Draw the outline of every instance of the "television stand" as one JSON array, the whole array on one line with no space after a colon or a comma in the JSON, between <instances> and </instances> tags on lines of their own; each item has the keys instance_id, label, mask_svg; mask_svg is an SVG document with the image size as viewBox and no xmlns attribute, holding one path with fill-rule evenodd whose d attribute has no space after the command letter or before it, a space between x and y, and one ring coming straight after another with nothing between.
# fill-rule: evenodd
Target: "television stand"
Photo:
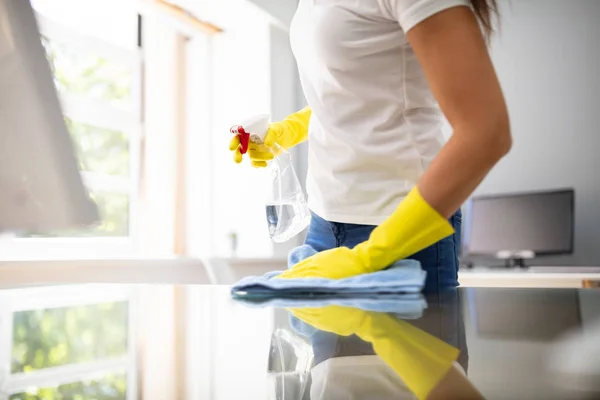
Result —
<instances>
[{"instance_id":1,"label":"television stand","mask_svg":"<svg viewBox=\"0 0 600 400\"><path fill-rule=\"evenodd\" d=\"M528 268L526 264L526 260L530 260L535 258L535 252L528 250L522 250L520 251L501 251L496 254L496 258L500 260L504 260L504 267L507 269L517 268L524 269Z\"/></svg>"},{"instance_id":2,"label":"television stand","mask_svg":"<svg viewBox=\"0 0 600 400\"><path fill-rule=\"evenodd\" d=\"M525 269L529 268L526 264L526 259L522 258L509 258L505 260L504 268L509 269L516 268Z\"/></svg>"}]
</instances>

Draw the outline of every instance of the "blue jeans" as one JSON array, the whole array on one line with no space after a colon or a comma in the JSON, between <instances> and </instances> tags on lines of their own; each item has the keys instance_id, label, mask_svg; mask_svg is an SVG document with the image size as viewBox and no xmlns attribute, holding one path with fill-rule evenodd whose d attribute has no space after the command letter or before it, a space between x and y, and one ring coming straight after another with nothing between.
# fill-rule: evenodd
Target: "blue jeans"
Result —
<instances>
[{"instance_id":1,"label":"blue jeans","mask_svg":"<svg viewBox=\"0 0 600 400\"><path fill-rule=\"evenodd\" d=\"M423 250L409 257L420 262L422 267L427 273L426 281L424 289L425 294L439 292L446 288L458 286L458 254L460 243L460 234L462 217L460 209L451 217L449 221L455 230L454 234ZM331 222L327 221L313 213L311 222L305 242L319 252L336 247L347 247L351 248L368 239L375 226Z\"/></svg>"}]
</instances>

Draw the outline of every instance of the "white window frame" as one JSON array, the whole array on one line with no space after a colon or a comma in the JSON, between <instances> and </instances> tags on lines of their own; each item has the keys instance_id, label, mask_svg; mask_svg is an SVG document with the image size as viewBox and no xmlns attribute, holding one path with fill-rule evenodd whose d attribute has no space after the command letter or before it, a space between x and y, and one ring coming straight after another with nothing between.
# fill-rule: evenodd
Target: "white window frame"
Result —
<instances>
[{"instance_id":1,"label":"white window frame","mask_svg":"<svg viewBox=\"0 0 600 400\"><path fill-rule=\"evenodd\" d=\"M138 222L137 213L139 201L139 184L141 180L141 148L143 141L142 107L143 53L142 49L133 50L119 47L92 36L86 35L56 23L36 12L40 33L52 41L75 48L81 48L88 52L116 61L131 68L132 76L131 106L127 109L109 105L105 102L87 97L61 93L60 97L64 115L79 123L87 124L101 128L126 132L129 137L130 173L128 177L112 176L82 171L81 174L84 181L91 190L102 190L129 195L129 236L121 237L70 237L48 238L19 238L9 235L0 236L0 260L87 259L121 258L135 256Z\"/></svg>"},{"instance_id":2,"label":"white window frame","mask_svg":"<svg viewBox=\"0 0 600 400\"><path fill-rule=\"evenodd\" d=\"M132 287L120 285L108 285L89 284L91 285L60 286L5 290L0 292L0 400L5 400L14 394L23 392L32 387L43 388L78 382L89 379L100 378L106 374L123 372L127 373L127 400L135 400L138 396L138 376L136 336L137 338L138 290ZM10 373L11 357L12 352L13 312L81 306L120 301L128 301L128 338L127 351L123 356L48 368L25 373Z\"/></svg>"}]
</instances>

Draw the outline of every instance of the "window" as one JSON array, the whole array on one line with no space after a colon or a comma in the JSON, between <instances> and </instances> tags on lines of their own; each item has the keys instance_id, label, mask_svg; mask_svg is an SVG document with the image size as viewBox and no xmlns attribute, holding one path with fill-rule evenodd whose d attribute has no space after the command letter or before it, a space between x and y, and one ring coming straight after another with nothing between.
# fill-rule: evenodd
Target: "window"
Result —
<instances>
[{"instance_id":1,"label":"window","mask_svg":"<svg viewBox=\"0 0 600 400\"><path fill-rule=\"evenodd\" d=\"M134 293L130 289L119 286L101 286L87 285L80 286L8 290L0 293L0 364L7 370L0 370L0 398L25 400L73 398L89 398L117 400L136 399L136 379L135 348L132 342L133 335L131 319Z\"/></svg>"},{"instance_id":2,"label":"window","mask_svg":"<svg viewBox=\"0 0 600 400\"><path fill-rule=\"evenodd\" d=\"M142 55L138 31L140 20L132 1L105 0L91 0L84 2L73 0L38 0L33 2L40 29L41 37L61 101L66 125L72 137L83 178L92 198L98 205L101 221L95 226L85 229L40 234L36 232L24 232L5 242L0 249L0 258L30 258L32 254L40 258L78 258L126 255L131 254L136 233L135 225L140 169L142 81Z\"/></svg>"},{"instance_id":3,"label":"window","mask_svg":"<svg viewBox=\"0 0 600 400\"><path fill-rule=\"evenodd\" d=\"M99 225L88 230L55 233L51 236L73 237L78 236L107 236L128 237L130 233L130 200L134 192L136 180L132 172L131 148L138 145L138 139L134 133L133 121L123 121L123 114L131 110L133 77L132 67L93 53L86 53L76 46L69 46L43 36L43 41L47 56L54 73L56 87L63 100L66 125L73 139L84 180L90 191L91 196L99 207L101 221Z\"/></svg>"},{"instance_id":4,"label":"window","mask_svg":"<svg viewBox=\"0 0 600 400\"><path fill-rule=\"evenodd\" d=\"M76 383L63 384L57 387L39 388L30 389L26 392L17 393L10 396L8 400L30 400L53 399L67 399L78 398L85 399L89 398L107 400L125 400L127 396L126 374L121 373L119 374L110 374L93 379L84 380Z\"/></svg>"},{"instance_id":5,"label":"window","mask_svg":"<svg viewBox=\"0 0 600 400\"><path fill-rule=\"evenodd\" d=\"M130 255L130 245L140 229L145 234L140 247L150 248L151 256L172 253L175 246L163 244L187 228L183 223L173 230L176 206L184 202L186 196L179 196L173 177L181 175L181 165L174 165L183 133L187 133L183 114L188 78L181 72L188 40L180 31L194 31L189 27L172 24L174 17L144 4L141 11L154 17L143 20L146 25L143 55L138 34L140 20L133 0L32 0L38 16L42 42L54 72L55 83L63 106L65 122L74 140L82 175L103 216L102 223L90 230L44 233L28 232L0 243L0 258L37 259L98 257L116 259L108 262L120 267L119 254ZM138 340L144 341L149 330L154 336L151 341L167 337L175 347L175 337L170 325L156 322L160 318L170 323L170 310L162 300L173 298L170 292L150 296L154 302L146 322L149 326L140 338L136 329L140 312L134 313L140 289L88 285L66 287L5 290L0 292L0 399L47 399L51 398L88 399L138 399L137 382L154 379L153 367L145 377L136 363ZM138 228L137 214L142 142L144 146L144 214L154 230ZM60 280L72 271L55 262L43 263ZM194 92L208 97L209 74L202 74L202 87ZM29 262L18 263L26 279L30 279ZM146 129L142 129L142 98L144 103ZM209 49L208 38L202 37L202 49ZM211 118L199 118L195 109L193 115L204 124ZM142 88L142 70L147 84ZM199 65L208 65L206 56ZM151 382L157 386L162 384L160 380Z\"/></svg>"}]
</instances>

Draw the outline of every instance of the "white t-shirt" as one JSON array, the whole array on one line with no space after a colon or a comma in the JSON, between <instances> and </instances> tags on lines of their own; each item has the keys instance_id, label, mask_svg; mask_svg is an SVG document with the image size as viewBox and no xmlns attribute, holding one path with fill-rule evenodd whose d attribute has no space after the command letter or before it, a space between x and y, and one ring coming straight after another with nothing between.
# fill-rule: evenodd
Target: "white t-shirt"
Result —
<instances>
[{"instance_id":1,"label":"white t-shirt","mask_svg":"<svg viewBox=\"0 0 600 400\"><path fill-rule=\"evenodd\" d=\"M415 396L400 377L379 356L373 355L371 356L354 356L334 358L329 359L319 364L312 369L311 374L312 382L310 390L310 400L361 400L365 399L374 400L417 400ZM453 367L466 376L464 369L458 363L454 362Z\"/></svg>"},{"instance_id":2,"label":"white t-shirt","mask_svg":"<svg viewBox=\"0 0 600 400\"><path fill-rule=\"evenodd\" d=\"M399 376L376 355L370 356L353 356L328 359L314 367L311 372L312 382L310 390L310 400L361 400L365 399L374 400L416 400L415 396L407 387Z\"/></svg>"},{"instance_id":3,"label":"white t-shirt","mask_svg":"<svg viewBox=\"0 0 600 400\"><path fill-rule=\"evenodd\" d=\"M309 162L307 185L310 209L323 218L336 222L377 225L388 217L417 182L445 142L442 133L443 116L430 90L423 71L405 36L406 32L425 19L445 9L469 4L468 0L300 0L291 28L291 45L297 61L302 86L312 113L309 131Z\"/></svg>"}]
</instances>

